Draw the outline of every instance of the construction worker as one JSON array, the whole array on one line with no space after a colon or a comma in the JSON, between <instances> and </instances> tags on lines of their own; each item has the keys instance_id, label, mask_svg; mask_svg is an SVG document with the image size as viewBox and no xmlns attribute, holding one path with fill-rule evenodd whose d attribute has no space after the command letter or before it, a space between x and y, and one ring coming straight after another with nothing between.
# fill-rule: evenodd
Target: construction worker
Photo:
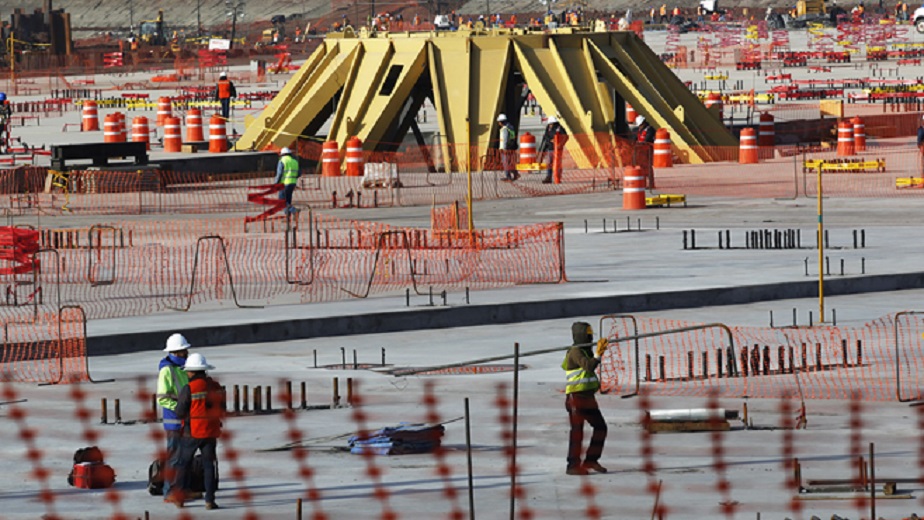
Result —
<instances>
[{"instance_id":1,"label":"construction worker","mask_svg":"<svg viewBox=\"0 0 924 520\"><path fill-rule=\"evenodd\" d=\"M292 204L292 197L300 174L298 158L293 157L292 151L287 147L280 149L280 158L277 167L277 172L274 183L284 186L279 193L279 198L285 200L286 206L284 212L287 216L297 211Z\"/></svg>"},{"instance_id":2,"label":"construction worker","mask_svg":"<svg viewBox=\"0 0 924 520\"><path fill-rule=\"evenodd\" d=\"M167 442L166 476L163 489L165 500L169 500L171 496L171 483L177 480L169 477L177 475L180 460L179 455L182 432L182 426L180 418L176 415L177 398L181 388L188 383L188 378L184 369L190 345L182 334L176 333L168 337L164 350L167 354L159 363L156 396L157 401L162 410L162 420Z\"/></svg>"},{"instance_id":3,"label":"construction worker","mask_svg":"<svg viewBox=\"0 0 924 520\"><path fill-rule=\"evenodd\" d=\"M220 102L221 110L221 115L227 122L230 118L230 110L231 98L235 98L237 94L234 84L228 78L226 72L221 72L219 78L216 89L215 100Z\"/></svg>"},{"instance_id":4,"label":"construction worker","mask_svg":"<svg viewBox=\"0 0 924 520\"><path fill-rule=\"evenodd\" d=\"M518 147L517 138L517 133L505 114L499 114L497 118L497 122L500 127L499 134L499 149L505 174L504 181L516 181L520 176L516 169L516 151Z\"/></svg>"},{"instance_id":5,"label":"construction worker","mask_svg":"<svg viewBox=\"0 0 924 520\"><path fill-rule=\"evenodd\" d=\"M570 475L587 475L592 471L605 474L607 470L598 462L603 450L607 433L607 425L600 411L594 394L600 389L600 383L595 371L608 347L608 341L605 337L598 340L594 349L592 325L585 322L574 322L572 326L573 345L567 352L561 365L567 376L565 407L569 415L570 429L566 473ZM582 464L581 457L584 422L589 423L593 429L591 440Z\"/></svg>"},{"instance_id":6,"label":"construction worker","mask_svg":"<svg viewBox=\"0 0 924 520\"><path fill-rule=\"evenodd\" d=\"M0 153L9 153L10 145L10 121L12 114L12 106L5 92L0 92Z\"/></svg>"},{"instance_id":7,"label":"construction worker","mask_svg":"<svg viewBox=\"0 0 924 520\"><path fill-rule=\"evenodd\" d=\"M206 371L216 368L209 364L203 355L196 353L188 357L184 369L189 381L179 392L176 411L183 423L183 434L181 446L181 464L175 483L186 482L186 468L190 466L197 451L201 451L205 493L205 509L211 510L220 508L215 501L217 466L216 448L221 432L223 414L224 392L219 383L207 375ZM183 506L183 496L175 494L172 502L179 507Z\"/></svg>"},{"instance_id":8,"label":"construction worker","mask_svg":"<svg viewBox=\"0 0 924 520\"><path fill-rule=\"evenodd\" d=\"M666 4L662 4L662 5L659 10L659 16L660 14L659 23L665 23L668 21L667 16L667 8Z\"/></svg>"},{"instance_id":9,"label":"construction worker","mask_svg":"<svg viewBox=\"0 0 924 520\"><path fill-rule=\"evenodd\" d=\"M546 176L541 183L547 184L553 182L553 170L557 169L560 173L563 150L565 142L568 138L567 133L555 116L549 116L547 120L547 124L539 149L540 154L549 153Z\"/></svg>"}]
</instances>

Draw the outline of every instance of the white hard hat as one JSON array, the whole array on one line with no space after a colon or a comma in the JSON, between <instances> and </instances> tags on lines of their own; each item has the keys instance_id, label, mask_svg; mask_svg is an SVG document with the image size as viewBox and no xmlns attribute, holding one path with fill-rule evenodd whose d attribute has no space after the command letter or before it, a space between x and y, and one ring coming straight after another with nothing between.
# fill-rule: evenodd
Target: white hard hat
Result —
<instances>
[{"instance_id":1,"label":"white hard hat","mask_svg":"<svg viewBox=\"0 0 924 520\"><path fill-rule=\"evenodd\" d=\"M287 147L283 147L280 151L280 155L288 155L292 154L292 153L291 149Z\"/></svg>"},{"instance_id":2,"label":"white hard hat","mask_svg":"<svg viewBox=\"0 0 924 520\"><path fill-rule=\"evenodd\" d=\"M646 121L644 116L638 115L635 120L635 125L640 125Z\"/></svg>"},{"instance_id":3,"label":"white hard hat","mask_svg":"<svg viewBox=\"0 0 924 520\"><path fill-rule=\"evenodd\" d=\"M554 116L549 116L547 120L548 125L549 124L553 124L558 122L558 119Z\"/></svg>"},{"instance_id":4,"label":"white hard hat","mask_svg":"<svg viewBox=\"0 0 924 520\"><path fill-rule=\"evenodd\" d=\"M497 121L500 122L506 122L507 120L507 116L504 114L499 114L497 118Z\"/></svg>"},{"instance_id":5,"label":"white hard hat","mask_svg":"<svg viewBox=\"0 0 924 520\"><path fill-rule=\"evenodd\" d=\"M188 349L191 346L183 335L178 333L174 333L167 339L166 344L165 352L175 352Z\"/></svg>"},{"instance_id":6,"label":"white hard hat","mask_svg":"<svg viewBox=\"0 0 924 520\"><path fill-rule=\"evenodd\" d=\"M215 367L207 363L206 358L202 354L196 353L192 353L187 359L183 368L186 371L202 371L215 369Z\"/></svg>"},{"instance_id":7,"label":"white hard hat","mask_svg":"<svg viewBox=\"0 0 924 520\"><path fill-rule=\"evenodd\" d=\"M227 78L227 72L221 72L219 77L222 78Z\"/></svg>"}]
</instances>

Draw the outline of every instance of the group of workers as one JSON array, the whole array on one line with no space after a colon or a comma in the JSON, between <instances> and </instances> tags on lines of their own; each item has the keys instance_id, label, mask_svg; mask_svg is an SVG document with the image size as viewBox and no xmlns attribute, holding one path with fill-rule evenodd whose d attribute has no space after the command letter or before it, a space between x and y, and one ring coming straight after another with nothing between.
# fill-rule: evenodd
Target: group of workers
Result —
<instances>
[{"instance_id":1,"label":"group of workers","mask_svg":"<svg viewBox=\"0 0 924 520\"><path fill-rule=\"evenodd\" d=\"M159 362L156 395L162 414L163 427L166 434L166 465L164 487L164 501L182 508L190 501L200 498L199 494L192 492L191 467L195 453L201 453L203 472L205 509L212 510L220 508L216 502L217 480L217 441L221 436L225 411L225 391L206 371L214 369L202 354L189 352L191 345L182 334L176 333L168 337L164 350L166 356ZM606 473L607 469L599 463L607 435L607 426L594 395L601 389L596 370L610 345L605 337L593 342L593 329L587 322L575 322L572 326L572 344L560 366L565 372L565 407L569 417L570 432L566 460L566 474L571 475L587 475L591 473ZM592 437L588 448L582 458L583 431L585 421L592 427Z\"/></svg>"},{"instance_id":2,"label":"group of workers","mask_svg":"<svg viewBox=\"0 0 924 520\"><path fill-rule=\"evenodd\" d=\"M197 498L198 494L191 491L190 470L195 453L200 452L202 457L205 508L211 510L219 507L215 501L217 482L217 440L221 434L225 398L223 389L216 381L207 375L207 370L215 369L201 353L188 353L191 346L184 336L177 333L168 337L164 351L167 355L160 361L157 382L156 398L162 410L163 425L166 435L166 448L167 458L165 462L164 501L182 508L187 501Z\"/></svg>"},{"instance_id":3,"label":"group of workers","mask_svg":"<svg viewBox=\"0 0 924 520\"><path fill-rule=\"evenodd\" d=\"M549 116L546 121L546 126L543 137L537 150L539 155L537 162L542 163L544 157L549 156L546 165L546 174L541 183L547 184L553 182L553 171L561 171L564 146L568 138L567 132L555 116ZM517 171L518 157L518 143L517 132L504 113L498 115L497 120L499 128L498 150L504 173L504 181L512 182L519 179L521 174Z\"/></svg>"}]
</instances>

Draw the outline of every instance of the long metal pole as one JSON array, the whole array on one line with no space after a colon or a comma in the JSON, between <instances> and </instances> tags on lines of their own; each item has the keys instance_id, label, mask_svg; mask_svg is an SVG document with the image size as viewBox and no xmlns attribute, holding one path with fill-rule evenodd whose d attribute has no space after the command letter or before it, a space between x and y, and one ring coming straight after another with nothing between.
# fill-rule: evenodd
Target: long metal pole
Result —
<instances>
[{"instance_id":1,"label":"long metal pole","mask_svg":"<svg viewBox=\"0 0 924 520\"><path fill-rule=\"evenodd\" d=\"M471 159L470 124L471 126L470 120L466 117L466 161L467 183L467 195L468 217L468 228L471 240L474 241L474 237L472 233L474 229L473 218L473 193Z\"/></svg>"},{"instance_id":2,"label":"long metal pole","mask_svg":"<svg viewBox=\"0 0 924 520\"><path fill-rule=\"evenodd\" d=\"M511 480L510 501L510 520L515 520L516 500L517 493L516 490L516 483L517 469L516 465L517 443L517 432L518 420L517 422L518 408L519 356L519 343L514 343L514 370L513 393L512 428L512 436L511 443L512 445L510 471Z\"/></svg>"},{"instance_id":3,"label":"long metal pole","mask_svg":"<svg viewBox=\"0 0 924 520\"><path fill-rule=\"evenodd\" d=\"M487 363L515 358L548 354L567 350L575 346L581 347L594 346L595 342L568 346L562 346L528 352L521 354L517 353L513 356L509 355L503 355L435 366L413 368L404 370L395 370L390 373L395 376L404 376L439 370ZM727 325L720 323L707 324L676 328L615 338L611 339L609 344L682 332L712 328L721 328L727 333L730 348L734 348L734 339L731 331Z\"/></svg>"},{"instance_id":4,"label":"long metal pole","mask_svg":"<svg viewBox=\"0 0 924 520\"><path fill-rule=\"evenodd\" d=\"M824 245L823 204L822 167L819 163L817 174L817 218L818 222L817 231L818 253L818 287L819 309L819 323L824 323L825 319L824 306L824 268L823 264L824 258Z\"/></svg>"},{"instance_id":5,"label":"long metal pole","mask_svg":"<svg viewBox=\"0 0 924 520\"><path fill-rule=\"evenodd\" d=\"M869 482L871 503L870 501L871 514L870 518L875 519L876 517L876 497L875 490L876 492L875 484L876 486L875 471L874 444L871 441L869 444Z\"/></svg>"},{"instance_id":6,"label":"long metal pole","mask_svg":"<svg viewBox=\"0 0 924 520\"><path fill-rule=\"evenodd\" d=\"M475 520L475 504L474 499L473 476L471 433L469 399L467 396L464 400L465 429L467 465L468 479L469 518L471 520Z\"/></svg>"}]
</instances>

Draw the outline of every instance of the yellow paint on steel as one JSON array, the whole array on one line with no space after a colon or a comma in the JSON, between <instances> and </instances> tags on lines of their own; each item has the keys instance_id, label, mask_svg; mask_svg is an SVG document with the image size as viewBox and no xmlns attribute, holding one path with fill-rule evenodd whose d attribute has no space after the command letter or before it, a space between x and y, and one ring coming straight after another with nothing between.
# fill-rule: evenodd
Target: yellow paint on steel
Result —
<instances>
[{"instance_id":1,"label":"yellow paint on steel","mask_svg":"<svg viewBox=\"0 0 924 520\"><path fill-rule=\"evenodd\" d=\"M348 137L359 136L369 150L387 139L396 140L410 100L422 98L421 88L433 100L438 128L434 141L442 144L437 167L450 172L482 167L478 161L497 140L496 114L516 110L520 106L504 106L512 97L504 95L515 86L506 84L516 71L522 76L545 113L555 115L573 138L565 145L579 167L618 166L618 160L610 151L614 136L614 95L627 101L657 128L669 128L676 154L685 162L697 163L727 159L737 155L737 141L711 113L633 32L591 32L569 28L546 33L501 29L448 32L399 33L354 33L350 30L330 35L260 115L253 119L236 146L236 150L290 146L297 136L314 135L330 120L329 140L336 140L343 148ZM451 144L471 144L464 150L450 151Z\"/></svg>"}]
</instances>

